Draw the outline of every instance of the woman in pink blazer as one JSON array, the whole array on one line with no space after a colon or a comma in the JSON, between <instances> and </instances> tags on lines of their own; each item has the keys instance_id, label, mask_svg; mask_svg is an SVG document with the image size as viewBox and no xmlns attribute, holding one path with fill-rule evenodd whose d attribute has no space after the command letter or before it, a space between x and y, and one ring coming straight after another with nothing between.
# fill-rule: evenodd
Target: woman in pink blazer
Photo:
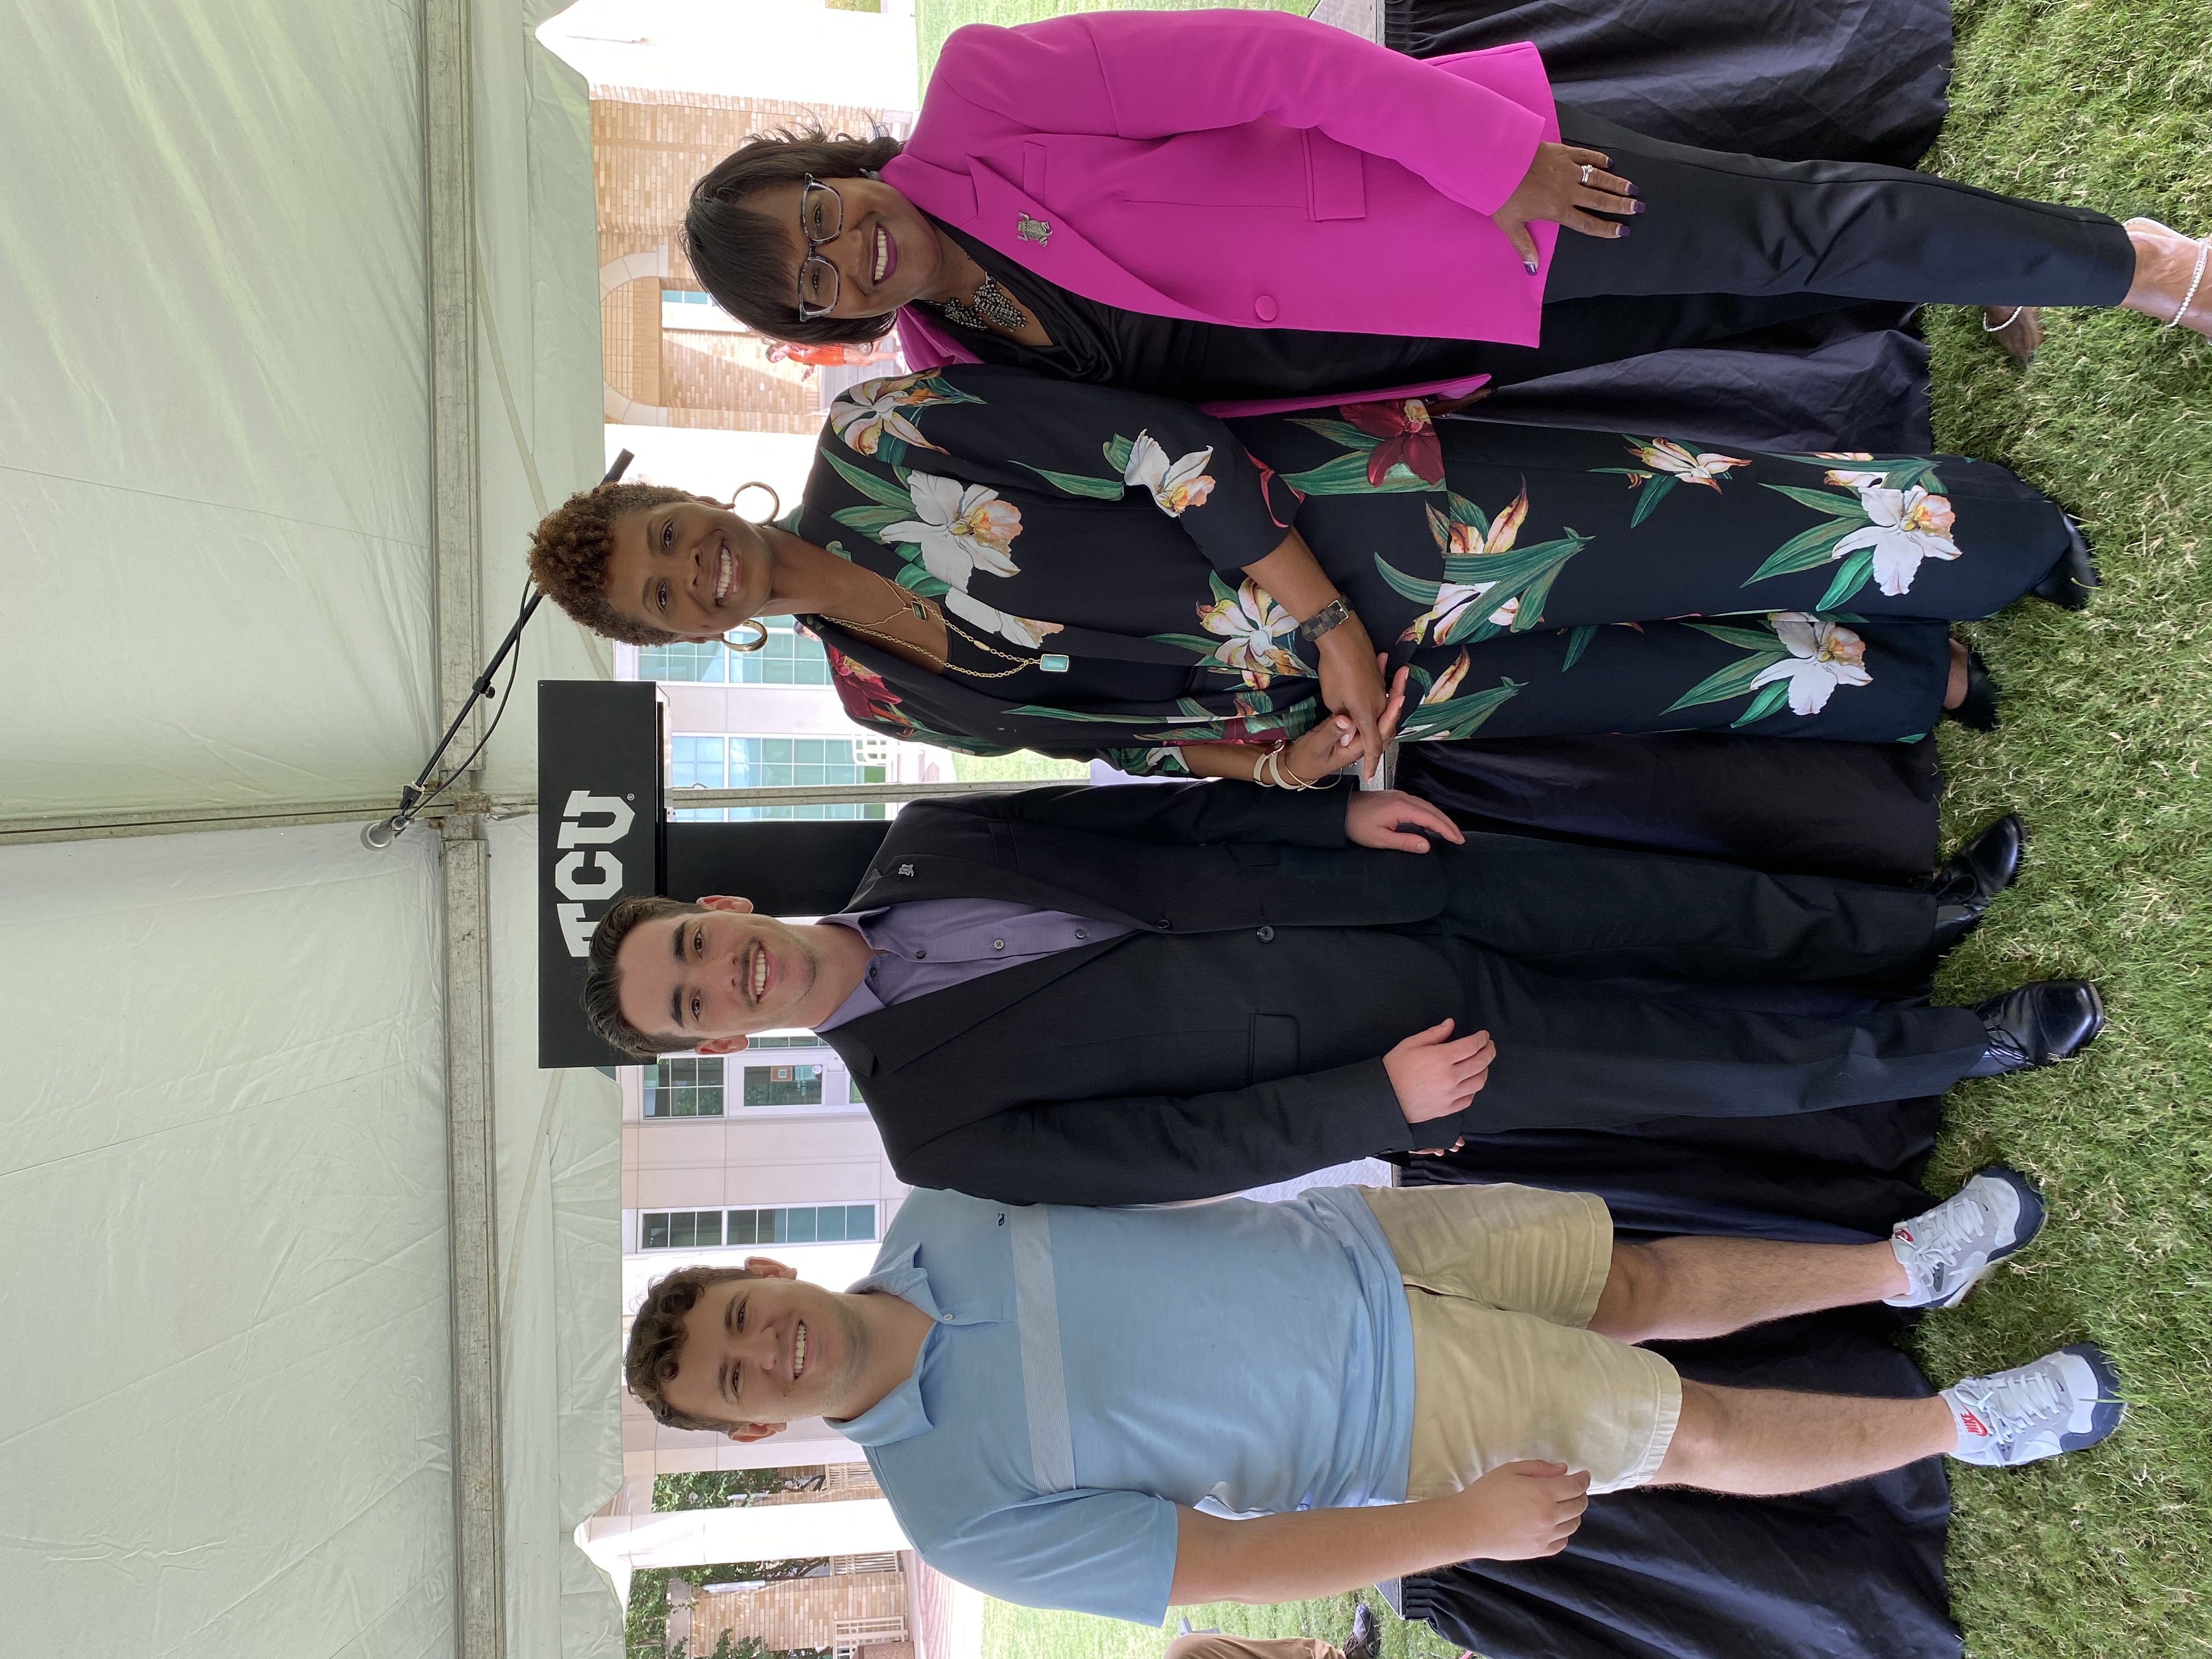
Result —
<instances>
[{"instance_id":1,"label":"woman in pink blazer","mask_svg":"<svg viewBox=\"0 0 2212 1659\"><path fill-rule=\"evenodd\" d=\"M1554 103L1536 48L1527 44L1420 63L1301 17L1267 11L1095 12L1009 28L971 25L947 41L909 140L757 139L698 181L686 223L687 250L702 282L725 307L766 334L800 341L872 341L896 326L913 368L981 360L1182 398L1229 414L1310 405L1353 394L1447 397L1876 300L1997 305L2119 305L2212 332L2206 246L2148 222L2008 198L1911 171L1862 163L1778 162L1654 141Z\"/></svg>"}]
</instances>

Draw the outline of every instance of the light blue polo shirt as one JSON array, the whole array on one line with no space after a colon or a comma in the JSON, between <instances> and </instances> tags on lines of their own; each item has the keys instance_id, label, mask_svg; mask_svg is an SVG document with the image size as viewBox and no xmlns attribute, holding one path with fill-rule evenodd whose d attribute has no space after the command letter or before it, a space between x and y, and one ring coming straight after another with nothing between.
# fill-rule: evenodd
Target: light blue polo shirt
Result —
<instances>
[{"instance_id":1,"label":"light blue polo shirt","mask_svg":"<svg viewBox=\"0 0 2212 1659\"><path fill-rule=\"evenodd\" d=\"M908 1379L866 1413L837 1425L860 1445L908 1536L933 1567L1001 1600L1158 1625L1164 1615L1176 1560L1177 1504L1230 1516L1402 1502L1407 1487L1413 1389L1411 1328L1401 1278L1382 1232L1355 1190L1323 1188L1278 1205L1237 1200L1165 1210L1009 1206L931 1189L912 1194L887 1233L873 1273L851 1289L900 1295L939 1320Z\"/></svg>"}]
</instances>

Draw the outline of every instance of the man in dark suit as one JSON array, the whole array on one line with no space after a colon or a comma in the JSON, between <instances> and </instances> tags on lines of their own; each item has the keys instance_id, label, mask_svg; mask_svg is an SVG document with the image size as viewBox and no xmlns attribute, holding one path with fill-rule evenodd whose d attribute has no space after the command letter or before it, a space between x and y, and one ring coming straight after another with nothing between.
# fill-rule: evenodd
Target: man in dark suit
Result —
<instances>
[{"instance_id":1,"label":"man in dark suit","mask_svg":"<svg viewBox=\"0 0 2212 1659\"><path fill-rule=\"evenodd\" d=\"M1436 808L1397 793L1284 793L1227 782L1034 790L911 805L895 820L842 915L799 927L755 915L743 898L624 900L601 922L588 962L586 1011L603 1036L633 1053L738 1051L750 1031L810 1027L848 1061L902 1181L1013 1201L1117 1205L1213 1195L1366 1155L1449 1146L1456 1136L1536 1125L1600 1125L1680 1115L1771 1115L1936 1093L1960 1079L2051 1062L2088 1042L2103 1018L2095 990L2080 981L2037 981L1972 1009L1894 1005L1825 1018L1695 1002L1603 982L1636 975L1763 986L1880 981L1924 963L1968 930L2019 866L2019 821L2004 818L1954 857L1929 890L1761 873L1725 864L1460 831Z\"/></svg>"}]
</instances>

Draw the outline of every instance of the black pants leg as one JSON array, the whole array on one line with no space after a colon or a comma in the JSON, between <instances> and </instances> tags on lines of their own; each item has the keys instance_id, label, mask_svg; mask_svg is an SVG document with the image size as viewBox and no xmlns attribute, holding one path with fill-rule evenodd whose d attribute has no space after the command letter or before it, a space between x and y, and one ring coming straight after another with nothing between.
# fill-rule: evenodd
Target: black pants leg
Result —
<instances>
[{"instance_id":1,"label":"black pants leg","mask_svg":"<svg viewBox=\"0 0 2212 1659\"><path fill-rule=\"evenodd\" d=\"M1602 296L1716 294L1761 296L1820 295L1911 302L2102 306L2118 303L2132 280L2133 254L2124 229L2108 216L2087 210L2011 198L1921 173L1867 163L1780 161L1650 140L1610 122L1562 107L1561 125L1566 142L1607 151L1614 171L1638 185L1647 210L1629 221L1632 235L1617 241L1562 231L1546 289L1548 301Z\"/></svg>"},{"instance_id":2,"label":"black pants leg","mask_svg":"<svg viewBox=\"0 0 2212 1659\"><path fill-rule=\"evenodd\" d=\"M1452 884L1451 905L1435 925L1439 930L1543 975L1585 979L1643 975L1723 982L1807 984L1890 979L1917 971L1929 951L1937 905L1928 893L1912 889L1814 876L1782 876L1713 860L1601 848L1523 836L1473 833L1461 847L1436 843L1429 856L1444 859Z\"/></svg>"},{"instance_id":3,"label":"black pants leg","mask_svg":"<svg viewBox=\"0 0 2212 1659\"><path fill-rule=\"evenodd\" d=\"M2105 306L2118 302L2132 280L2133 256L2124 228L2094 211L2004 197L1913 171L1866 163L1784 161L1665 143L1564 105L1559 110L1565 142L1607 152L1615 172L1636 183L1648 210L1626 220L1632 234L1616 242L1562 229L1547 278L1540 343L1533 348L1483 343L1478 365L1501 386L1670 349L1710 344L1764 327L1881 300L1922 302Z\"/></svg>"},{"instance_id":4,"label":"black pants leg","mask_svg":"<svg viewBox=\"0 0 2212 1659\"><path fill-rule=\"evenodd\" d=\"M1441 933L1424 939L1451 963L1465 1000L1460 1030L1490 1030L1498 1047L1485 1086L1438 1143L1449 1145L1451 1133L1472 1135L1540 1127L1601 1127L1680 1116L1772 1116L1939 1094L1968 1074L1985 1053L1985 1029L1971 1010L1905 1006L1833 1018L1741 1011L1624 992L1540 973L1462 939Z\"/></svg>"}]
</instances>

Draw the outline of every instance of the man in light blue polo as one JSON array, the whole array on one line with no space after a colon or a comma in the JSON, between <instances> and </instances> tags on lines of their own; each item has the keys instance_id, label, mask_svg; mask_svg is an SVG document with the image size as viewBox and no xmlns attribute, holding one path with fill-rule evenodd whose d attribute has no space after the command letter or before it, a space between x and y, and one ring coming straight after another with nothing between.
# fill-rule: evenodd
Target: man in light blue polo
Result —
<instances>
[{"instance_id":1,"label":"man in light blue polo","mask_svg":"<svg viewBox=\"0 0 2212 1659\"><path fill-rule=\"evenodd\" d=\"M1617 1245L1601 1200L1516 1186L1314 1190L1281 1205L1238 1200L1165 1210L1019 1206L924 1189L904 1202L869 1277L842 1294L806 1284L765 1257L738 1269L687 1267L655 1282L633 1322L627 1381L659 1421L757 1440L804 1416L826 1415L860 1446L909 1539L934 1568L1001 1599L1158 1624L1171 1603L1304 1599L1476 1557L1513 1559L1556 1553L1577 1526L1586 1494L1656 1481L1747 1494L1805 1491L1945 1452L1982 1463L2022 1463L2103 1439L2121 1415L2109 1362L2087 1344L1915 1401L1700 1386L1635 1342L1706 1336L1796 1313L1864 1301L1946 1306L2036 1232L2043 1206L2024 1176L1994 1169L1881 1243L1830 1246L1703 1237Z\"/></svg>"}]
</instances>

